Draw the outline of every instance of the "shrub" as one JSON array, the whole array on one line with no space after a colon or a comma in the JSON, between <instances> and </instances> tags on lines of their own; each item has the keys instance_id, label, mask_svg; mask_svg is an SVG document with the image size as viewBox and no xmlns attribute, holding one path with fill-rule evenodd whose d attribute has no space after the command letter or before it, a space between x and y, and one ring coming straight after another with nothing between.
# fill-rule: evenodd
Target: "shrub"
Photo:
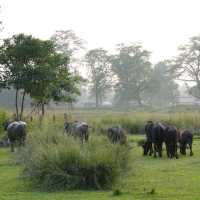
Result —
<instances>
[{"instance_id":1,"label":"shrub","mask_svg":"<svg viewBox=\"0 0 200 200\"><path fill-rule=\"evenodd\" d=\"M7 114L4 110L0 109L0 135L1 137L4 132L3 124L6 120L7 118Z\"/></svg>"},{"instance_id":2,"label":"shrub","mask_svg":"<svg viewBox=\"0 0 200 200\"><path fill-rule=\"evenodd\" d=\"M49 131L45 133L32 135L29 139L28 143L18 156L18 160L24 164L25 168L24 167L23 177L31 180L34 185L38 185L41 189L50 191L52 190L75 189L106 189L111 188L113 183L116 182L117 178L123 174L127 170L129 154L127 147L119 145L113 145L108 143L107 139L102 136L93 136L88 143L81 145L80 141L67 136L55 134Z\"/></svg>"},{"instance_id":3,"label":"shrub","mask_svg":"<svg viewBox=\"0 0 200 200\"><path fill-rule=\"evenodd\" d=\"M119 189L115 189L113 192L113 196L117 196L122 195L122 193Z\"/></svg>"}]
</instances>

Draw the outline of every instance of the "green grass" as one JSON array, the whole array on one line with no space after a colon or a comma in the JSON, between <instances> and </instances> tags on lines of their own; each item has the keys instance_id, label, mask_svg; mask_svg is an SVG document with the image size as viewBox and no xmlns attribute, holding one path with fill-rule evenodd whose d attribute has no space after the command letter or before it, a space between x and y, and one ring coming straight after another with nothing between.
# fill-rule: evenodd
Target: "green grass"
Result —
<instances>
[{"instance_id":1,"label":"green grass","mask_svg":"<svg viewBox=\"0 0 200 200\"><path fill-rule=\"evenodd\" d=\"M130 136L129 141L131 141L132 153L132 168L128 176L123 178L119 185L115 186L116 189L119 189L122 194L118 196L114 196L112 191L77 191L56 192L48 193L39 191L30 187L28 183L23 181L20 177L22 166L14 164L14 156L10 153L9 149L0 149L0 200L39 200L67 200L65 199L74 200L76 199L81 200L106 200L110 199L119 200L130 200L135 199L139 200L158 199L170 199L174 200L178 199L183 200L199 200L200 188L200 140L195 140L194 145L194 157L186 156L187 157L181 156L180 159L174 159L170 160L166 158L165 151L163 159L156 159L152 157L143 157L141 148L137 146L136 142L142 137L140 136Z\"/></svg>"}]
</instances>

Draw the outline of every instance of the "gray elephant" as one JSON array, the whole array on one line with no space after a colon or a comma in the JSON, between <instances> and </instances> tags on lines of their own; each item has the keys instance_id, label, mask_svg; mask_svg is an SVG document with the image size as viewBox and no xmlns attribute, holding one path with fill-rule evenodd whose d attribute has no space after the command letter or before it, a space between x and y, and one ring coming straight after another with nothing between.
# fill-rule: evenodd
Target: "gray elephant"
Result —
<instances>
[{"instance_id":1,"label":"gray elephant","mask_svg":"<svg viewBox=\"0 0 200 200\"><path fill-rule=\"evenodd\" d=\"M110 128L108 128L107 133L108 138L111 143L116 144L114 143L125 144L127 141L127 139L125 134L122 128L120 127L122 126L117 125L119 126L114 126Z\"/></svg>"},{"instance_id":2,"label":"gray elephant","mask_svg":"<svg viewBox=\"0 0 200 200\"><path fill-rule=\"evenodd\" d=\"M26 122L20 121L9 122L7 121L4 125L4 130L8 132L7 133L8 138L11 148L11 152L14 152L14 146L17 142L19 145L20 146L25 144L25 143L27 132L26 133L27 126Z\"/></svg>"},{"instance_id":3,"label":"gray elephant","mask_svg":"<svg viewBox=\"0 0 200 200\"><path fill-rule=\"evenodd\" d=\"M89 137L89 129L88 131L89 127L88 124L84 122L75 121L75 122L70 123L68 122L64 124L64 128L66 133L69 135L79 138L80 138L80 139L83 144L83 141L88 141Z\"/></svg>"}]
</instances>

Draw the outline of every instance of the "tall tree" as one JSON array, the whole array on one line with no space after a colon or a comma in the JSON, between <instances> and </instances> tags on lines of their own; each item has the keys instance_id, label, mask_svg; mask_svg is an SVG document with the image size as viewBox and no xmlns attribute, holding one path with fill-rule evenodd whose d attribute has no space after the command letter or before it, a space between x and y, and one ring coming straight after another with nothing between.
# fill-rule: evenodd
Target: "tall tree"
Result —
<instances>
[{"instance_id":1,"label":"tall tree","mask_svg":"<svg viewBox=\"0 0 200 200\"><path fill-rule=\"evenodd\" d=\"M51 99L55 100L56 96L54 90L55 92L55 84L57 87L57 91L66 90L73 93L76 90L72 90L70 81L74 81L73 77L70 73L66 66L68 59L64 56L55 52L55 47L52 41L44 41L22 34L18 34L20 35L15 35L11 38L5 39L0 49L0 63L3 67L3 84L16 89L15 101L17 118L20 119L23 113L25 95L28 94L33 98L38 100L39 98L43 109L45 103ZM20 91L22 91L21 112L19 113L19 104L18 100ZM65 77L62 77L64 73Z\"/></svg>"},{"instance_id":2,"label":"tall tree","mask_svg":"<svg viewBox=\"0 0 200 200\"><path fill-rule=\"evenodd\" d=\"M81 79L79 76L75 76L71 74L66 66L67 62L68 62L65 57L64 57L60 54L54 53L53 55L51 54L46 65L42 65L37 67L34 71L35 76L32 80L31 86L32 85L34 85L34 87L30 88L30 95L35 101L36 105L40 107L42 112L42 115L44 115L45 109L44 109L46 104L47 104L52 100L55 102L71 102L75 101L76 96L80 94L77 86Z\"/></svg>"},{"instance_id":3,"label":"tall tree","mask_svg":"<svg viewBox=\"0 0 200 200\"><path fill-rule=\"evenodd\" d=\"M84 48L84 40L83 40L76 35L73 30L58 30L51 36L51 40L55 43L56 52L61 53L69 58L69 63L66 65L73 74L78 77L81 72L79 69L81 65L82 67L81 54L82 56L82 51ZM72 107L72 102L70 102L70 107ZM79 90L81 86L79 84ZM81 83L83 80L82 78L82 80Z\"/></svg>"},{"instance_id":4,"label":"tall tree","mask_svg":"<svg viewBox=\"0 0 200 200\"><path fill-rule=\"evenodd\" d=\"M194 90L198 89L200 93L200 36L196 36L191 38L190 39L189 43L180 47L179 48L179 55L173 60L173 64L172 71L178 79L183 81L187 83L188 82L192 82L196 89ZM194 93L192 92L191 94L198 94L196 92Z\"/></svg>"},{"instance_id":5,"label":"tall tree","mask_svg":"<svg viewBox=\"0 0 200 200\"><path fill-rule=\"evenodd\" d=\"M0 32L3 31L4 26L3 28L3 22L4 21L0 20ZM0 6L0 14L2 10L2 6Z\"/></svg>"},{"instance_id":6,"label":"tall tree","mask_svg":"<svg viewBox=\"0 0 200 200\"><path fill-rule=\"evenodd\" d=\"M78 60L75 54L79 52L80 50L84 49L84 41L77 36L72 30L58 30L60 31L56 31L55 34L52 35L51 40L55 43L56 51L59 53L61 53L70 58L70 66L77 62Z\"/></svg>"},{"instance_id":7,"label":"tall tree","mask_svg":"<svg viewBox=\"0 0 200 200\"><path fill-rule=\"evenodd\" d=\"M143 49L141 45L137 44L133 44L126 46L122 43L117 50L118 50L118 54L114 55L112 58L112 68L113 72L117 75L117 79L118 79L115 87L116 89L116 94L115 99L117 104L128 106L130 102L134 100L141 106L142 104L142 95L147 86L148 81L149 81L152 69L151 68L151 64L149 60L150 55L149 51Z\"/></svg>"},{"instance_id":8,"label":"tall tree","mask_svg":"<svg viewBox=\"0 0 200 200\"><path fill-rule=\"evenodd\" d=\"M106 96L106 93L111 85L110 80L111 76L110 65L110 58L107 51L101 48L97 49L90 50L87 54L86 53L85 60L87 65L89 69L90 75L90 83L91 85L90 90L91 94L95 96L96 106L96 107L100 107L98 106L101 105Z\"/></svg>"},{"instance_id":9,"label":"tall tree","mask_svg":"<svg viewBox=\"0 0 200 200\"><path fill-rule=\"evenodd\" d=\"M23 34L18 34L20 35L15 35L11 38L5 39L2 44L0 48L0 64L1 64L3 68L2 73L2 83L4 86L11 87L15 88L16 92L15 97L15 103L17 118L19 119L22 114L23 110L23 105L26 92L26 87L28 87L29 80L28 79L27 75L27 70L32 67L37 60L38 58L38 46L39 40L32 38L32 36L26 36ZM19 115L19 92L21 91L23 92L22 97L21 108L21 112Z\"/></svg>"},{"instance_id":10,"label":"tall tree","mask_svg":"<svg viewBox=\"0 0 200 200\"><path fill-rule=\"evenodd\" d=\"M164 105L168 105L176 103L176 99L178 94L178 84L174 81L173 77L170 72L170 66L171 68L170 62L166 61L164 61L156 64L153 69L152 75L147 88L144 95L145 100L152 105L162 106Z\"/></svg>"}]
</instances>

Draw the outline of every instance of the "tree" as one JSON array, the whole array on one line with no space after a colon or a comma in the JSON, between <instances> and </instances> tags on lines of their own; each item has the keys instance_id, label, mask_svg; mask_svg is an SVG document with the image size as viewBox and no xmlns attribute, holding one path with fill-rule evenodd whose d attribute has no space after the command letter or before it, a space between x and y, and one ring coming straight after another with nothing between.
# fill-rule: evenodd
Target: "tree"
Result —
<instances>
[{"instance_id":1,"label":"tree","mask_svg":"<svg viewBox=\"0 0 200 200\"><path fill-rule=\"evenodd\" d=\"M1 75L2 75L1 81L2 80L3 85L9 88L13 87L16 91L15 98L15 103L17 119L21 118L23 112L23 108L25 95L27 93L26 88L28 87L29 83L28 75L27 71L34 66L38 58L38 46L39 40L32 38L32 36L26 36L23 34L18 34L20 35L15 35L11 38L5 39L2 44L0 48L0 63L3 67ZM19 92L22 91L23 95L21 103L21 111L19 115L19 101L18 103L19 96Z\"/></svg>"},{"instance_id":2,"label":"tree","mask_svg":"<svg viewBox=\"0 0 200 200\"><path fill-rule=\"evenodd\" d=\"M149 103L152 105L157 105L161 106L170 104L174 104L176 102L176 98L178 94L178 84L175 83L173 77L170 72L170 66L171 68L170 62L166 61L164 61L156 64L153 69L152 75L150 80L146 91L145 92L144 97L148 103Z\"/></svg>"},{"instance_id":3,"label":"tree","mask_svg":"<svg viewBox=\"0 0 200 200\"><path fill-rule=\"evenodd\" d=\"M65 90L73 93L76 90L69 87L74 84L68 82L77 80L75 78L73 79L72 75L68 71L66 65L69 59L62 55L55 52L55 47L52 41L45 41L34 38L31 36L27 36L23 34L18 34L20 35L15 35L11 38L5 39L0 49L0 64L3 66L2 81L5 86L11 87L16 89L15 102L17 118L21 119L23 112L25 95L28 94L33 98L37 100L39 99L43 109L45 103L51 99L56 100L55 89L55 84L58 88L56 90L61 91ZM19 115L18 103L19 95L20 90L22 92L21 111ZM64 99L60 96L59 100ZM63 73L66 76L63 79ZM44 115L44 108L42 112Z\"/></svg>"},{"instance_id":4,"label":"tree","mask_svg":"<svg viewBox=\"0 0 200 200\"><path fill-rule=\"evenodd\" d=\"M106 96L106 93L111 85L110 79L111 75L110 66L110 58L106 50L99 48L100 49L95 49L91 50L86 54L85 59L86 62L89 69L91 81L90 80L91 86L90 90L91 94L95 96L96 106L97 107L102 104L103 100Z\"/></svg>"},{"instance_id":5,"label":"tree","mask_svg":"<svg viewBox=\"0 0 200 200\"><path fill-rule=\"evenodd\" d=\"M4 27L3 28L3 23L1 19L0 22L0 33L2 31ZM0 5L0 11L1 13L1 8L2 8Z\"/></svg>"},{"instance_id":6,"label":"tree","mask_svg":"<svg viewBox=\"0 0 200 200\"><path fill-rule=\"evenodd\" d=\"M172 71L177 78L185 82L190 82L194 83L195 87L200 91L200 36L196 36L191 38L188 44L179 47L179 55L173 60L173 64ZM194 94L193 92L190 94Z\"/></svg>"},{"instance_id":7,"label":"tree","mask_svg":"<svg viewBox=\"0 0 200 200\"><path fill-rule=\"evenodd\" d=\"M142 104L142 94L145 90L147 88L147 84L150 78L151 73L152 69L151 68L151 64L149 60L150 55L149 51L143 49L141 45L137 44L134 44L126 46L124 44L120 44L118 49L118 54L113 56L112 59L112 69L113 71L116 75L118 80L117 81L116 86L115 84L116 92L115 99L117 104L128 106L130 102L134 100L141 106Z\"/></svg>"},{"instance_id":8,"label":"tree","mask_svg":"<svg viewBox=\"0 0 200 200\"><path fill-rule=\"evenodd\" d=\"M80 72L77 67L77 66L80 67L82 63L81 64L80 54L82 49L83 51L84 47L84 41L77 36L72 30L61 30L57 31L52 35L51 40L54 42L55 46L56 52L61 53L69 58L69 63L65 66L68 67L70 71L74 73L75 76L79 76ZM70 106L72 107L72 102L70 102ZM83 79L80 81L83 82ZM80 85L79 86L80 88Z\"/></svg>"},{"instance_id":9,"label":"tree","mask_svg":"<svg viewBox=\"0 0 200 200\"><path fill-rule=\"evenodd\" d=\"M56 47L56 51L59 53L61 53L70 58L70 63L72 63L77 62L77 58L75 56L76 53L85 48L83 47L84 41L77 36L72 30L58 30L60 31L56 31L54 35L52 35L51 40L55 43Z\"/></svg>"},{"instance_id":10,"label":"tree","mask_svg":"<svg viewBox=\"0 0 200 200\"><path fill-rule=\"evenodd\" d=\"M74 101L76 96L80 94L78 89L77 86L78 84L81 80L81 78L77 76L73 76L69 71L67 67L66 68L67 61L65 57L62 57L62 54L59 54L55 53L48 58L48 63L47 65L39 66L35 71L35 77L32 79L34 87L30 89L30 95L35 101L36 105L41 107L42 113L43 116L45 111L44 106L50 102L52 100L55 102L72 102Z\"/></svg>"}]
</instances>

